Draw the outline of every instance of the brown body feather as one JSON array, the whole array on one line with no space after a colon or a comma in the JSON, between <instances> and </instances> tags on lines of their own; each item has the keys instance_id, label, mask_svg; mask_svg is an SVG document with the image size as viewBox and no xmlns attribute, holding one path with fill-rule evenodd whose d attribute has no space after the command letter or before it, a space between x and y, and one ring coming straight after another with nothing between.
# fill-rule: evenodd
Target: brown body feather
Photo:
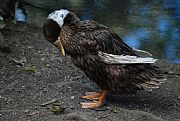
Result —
<instances>
[{"instance_id":1,"label":"brown body feather","mask_svg":"<svg viewBox=\"0 0 180 121\"><path fill-rule=\"evenodd\" d=\"M163 76L162 76L161 72L157 66L150 64L117 64L115 65L107 64L101 61L98 55L98 51L101 51L107 53L119 55L136 55L132 49L126 44L122 40L114 31L105 26L98 23L94 21L81 21L72 13L67 16L67 17L63 26L60 33L60 38L63 45L66 53L70 55L73 63L83 71L92 81L96 82L99 87L104 90L108 90L113 93L129 92L133 92L135 90L144 89L150 91L154 88L158 88L158 87L164 80Z\"/></svg>"}]
</instances>

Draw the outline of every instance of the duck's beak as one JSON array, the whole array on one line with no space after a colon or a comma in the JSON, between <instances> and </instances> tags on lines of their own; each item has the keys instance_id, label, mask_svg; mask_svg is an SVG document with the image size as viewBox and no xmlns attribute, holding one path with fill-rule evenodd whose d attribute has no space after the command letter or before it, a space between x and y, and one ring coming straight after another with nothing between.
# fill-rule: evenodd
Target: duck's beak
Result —
<instances>
[{"instance_id":1,"label":"duck's beak","mask_svg":"<svg viewBox=\"0 0 180 121\"><path fill-rule=\"evenodd\" d=\"M62 56L65 56L65 51L63 46L62 43L58 37L58 40L54 42L54 44L59 50Z\"/></svg>"}]
</instances>

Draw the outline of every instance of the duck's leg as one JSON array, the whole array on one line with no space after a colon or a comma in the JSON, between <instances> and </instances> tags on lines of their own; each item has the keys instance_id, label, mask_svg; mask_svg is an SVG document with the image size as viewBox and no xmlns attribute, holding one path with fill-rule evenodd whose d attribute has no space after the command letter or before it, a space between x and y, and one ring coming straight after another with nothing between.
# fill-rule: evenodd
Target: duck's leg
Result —
<instances>
[{"instance_id":1,"label":"duck's leg","mask_svg":"<svg viewBox=\"0 0 180 121\"><path fill-rule=\"evenodd\" d=\"M106 97L108 93L108 90L102 90L101 93L92 93L89 95L83 96L82 99L84 97L86 99L91 99L94 101L92 102L83 103L83 101L81 104L83 109L84 108L97 108L103 105L105 101Z\"/></svg>"}]
</instances>

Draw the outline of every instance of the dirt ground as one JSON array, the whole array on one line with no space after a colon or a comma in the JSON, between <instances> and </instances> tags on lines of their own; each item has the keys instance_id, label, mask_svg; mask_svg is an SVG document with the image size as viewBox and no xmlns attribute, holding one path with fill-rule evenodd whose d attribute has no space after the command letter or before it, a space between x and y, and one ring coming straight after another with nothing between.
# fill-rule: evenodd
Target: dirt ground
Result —
<instances>
[{"instance_id":1,"label":"dirt ground","mask_svg":"<svg viewBox=\"0 0 180 121\"><path fill-rule=\"evenodd\" d=\"M1 48L0 55L0 102L1 100L0 115L1 121L59 121L64 120L87 121L160 121L180 121L180 65L169 64L162 60L158 60L158 64L167 72L167 81L160 88L150 93L142 91L135 95L120 95L116 96L110 94L107 99L104 107L96 110L88 109L81 109L79 102L86 101L79 98L87 91L97 91L99 90L94 83L93 83L77 68L72 64L69 57L61 58L58 50L44 39L41 28L33 27L23 23L13 24L7 25L5 29L0 31L0 35L1 47L3 44L9 47L8 51ZM56 99L62 106L67 108L61 114L53 114L53 112L49 110L49 106L42 107L41 104L53 100L51 99Z\"/></svg>"}]
</instances>

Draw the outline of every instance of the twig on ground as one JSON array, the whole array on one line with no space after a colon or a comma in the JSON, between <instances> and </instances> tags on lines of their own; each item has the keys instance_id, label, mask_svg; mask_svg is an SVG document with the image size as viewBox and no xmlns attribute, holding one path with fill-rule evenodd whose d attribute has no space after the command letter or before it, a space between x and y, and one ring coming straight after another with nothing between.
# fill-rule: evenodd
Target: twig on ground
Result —
<instances>
[{"instance_id":1,"label":"twig on ground","mask_svg":"<svg viewBox=\"0 0 180 121\"><path fill-rule=\"evenodd\" d=\"M57 99L53 99L50 101L46 102L42 104L41 105L41 106L45 106L53 103L59 101Z\"/></svg>"}]
</instances>

